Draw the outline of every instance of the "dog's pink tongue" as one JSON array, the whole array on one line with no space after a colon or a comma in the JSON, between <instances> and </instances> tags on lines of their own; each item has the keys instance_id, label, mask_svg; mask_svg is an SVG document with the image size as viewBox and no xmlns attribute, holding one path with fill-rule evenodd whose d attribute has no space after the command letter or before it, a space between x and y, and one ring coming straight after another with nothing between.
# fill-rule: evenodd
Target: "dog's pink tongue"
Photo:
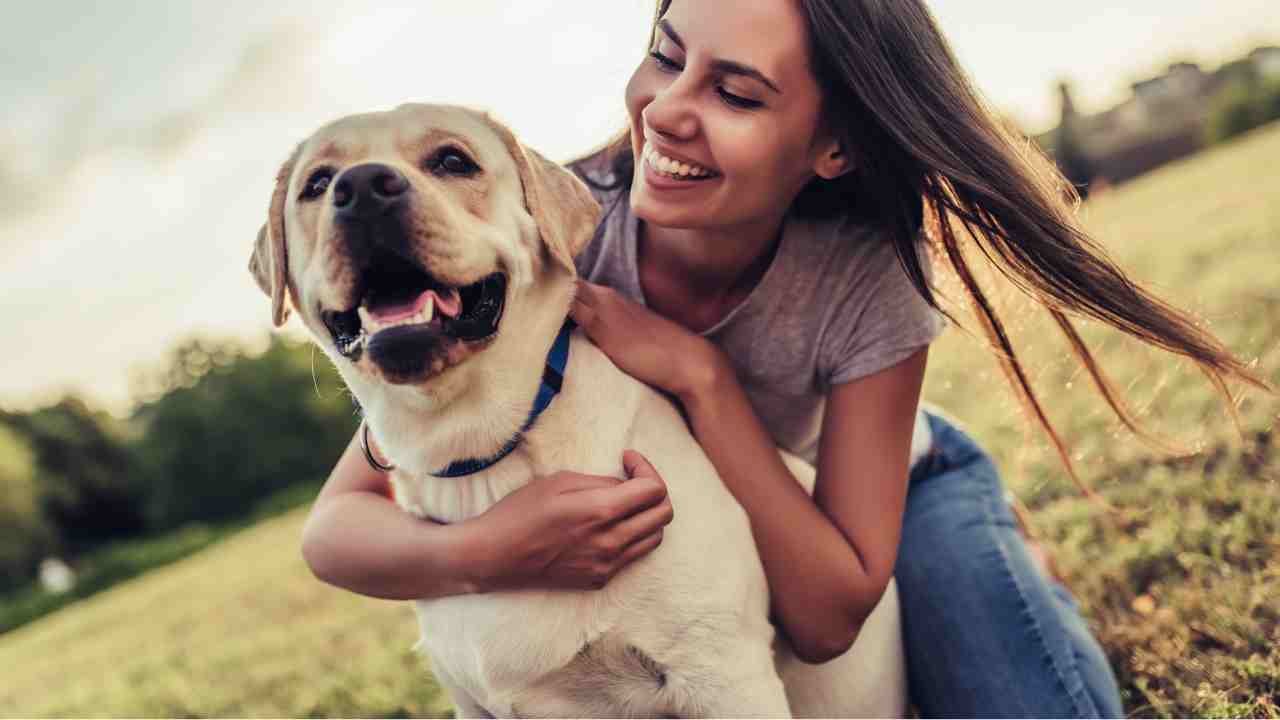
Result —
<instances>
[{"instance_id":1,"label":"dog's pink tongue","mask_svg":"<svg viewBox=\"0 0 1280 720\"><path fill-rule=\"evenodd\" d=\"M451 318L455 318L461 313L461 300L459 292L456 288L451 288L444 297L434 293L435 297L435 312L442 314Z\"/></svg>"},{"instance_id":2,"label":"dog's pink tongue","mask_svg":"<svg viewBox=\"0 0 1280 720\"><path fill-rule=\"evenodd\" d=\"M461 300L457 289L450 289L443 297L434 290L427 290L412 300L405 303L380 306L375 309L371 309L371 313L382 322L392 322L412 316L424 308L429 299L434 299L434 313L456 318L461 312Z\"/></svg>"}]
</instances>

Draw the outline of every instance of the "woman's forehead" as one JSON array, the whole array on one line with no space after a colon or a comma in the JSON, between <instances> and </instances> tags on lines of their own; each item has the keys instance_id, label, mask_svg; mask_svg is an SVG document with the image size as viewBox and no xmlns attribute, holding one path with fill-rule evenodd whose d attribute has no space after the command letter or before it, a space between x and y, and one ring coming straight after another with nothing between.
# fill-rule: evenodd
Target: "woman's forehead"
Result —
<instances>
[{"instance_id":1,"label":"woman's forehead","mask_svg":"<svg viewBox=\"0 0 1280 720\"><path fill-rule=\"evenodd\" d=\"M687 52L703 54L753 67L778 83L789 83L808 74L808 37L806 24L798 3L785 0L735 0L731 3L720 0L673 0L659 21L677 33ZM661 26L657 33L660 38L665 34Z\"/></svg>"}]
</instances>

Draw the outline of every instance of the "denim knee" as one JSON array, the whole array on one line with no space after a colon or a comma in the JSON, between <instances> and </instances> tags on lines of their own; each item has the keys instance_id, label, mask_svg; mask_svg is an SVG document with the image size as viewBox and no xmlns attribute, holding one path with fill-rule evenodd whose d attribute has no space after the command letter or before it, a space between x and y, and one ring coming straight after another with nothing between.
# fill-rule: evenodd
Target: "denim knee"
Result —
<instances>
[{"instance_id":1,"label":"denim knee","mask_svg":"<svg viewBox=\"0 0 1280 720\"><path fill-rule=\"evenodd\" d=\"M1100 649L1072 605L1059 600L1052 585L1035 567L1017 530L992 459L958 428L940 417L930 416L934 448L913 470L896 573L901 597L912 698L924 715L1037 716L1082 716L1118 715L1122 710L1112 674Z\"/></svg>"}]
</instances>

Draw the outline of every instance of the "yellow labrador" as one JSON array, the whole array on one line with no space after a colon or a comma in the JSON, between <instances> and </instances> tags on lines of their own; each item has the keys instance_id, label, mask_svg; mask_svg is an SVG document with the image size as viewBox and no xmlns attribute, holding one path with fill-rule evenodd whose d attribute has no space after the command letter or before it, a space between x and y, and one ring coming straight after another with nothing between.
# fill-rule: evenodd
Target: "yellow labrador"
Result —
<instances>
[{"instance_id":1,"label":"yellow labrador","mask_svg":"<svg viewBox=\"0 0 1280 720\"><path fill-rule=\"evenodd\" d=\"M530 479L564 469L620 477L623 449L639 449L662 472L677 514L657 549L624 570L600 591L492 593L419 601L421 645L462 716L900 716L905 708L905 678L896 595L892 584L849 653L819 667L802 663L781 643L768 619L768 588L746 518L670 402L620 371L586 339L563 328L574 290L574 255L592 236L600 210L575 176L523 146L505 128L482 114L452 106L404 105L392 111L348 117L326 126L302 143L282 168L249 267L270 299L275 324L284 323L291 305L334 363L363 408L377 445L392 463L396 502L417 516L450 523L476 516ZM567 354L559 393L540 400L548 358ZM813 470L791 457L790 468L811 491ZM535 404L546 408L524 431Z\"/></svg>"}]
</instances>

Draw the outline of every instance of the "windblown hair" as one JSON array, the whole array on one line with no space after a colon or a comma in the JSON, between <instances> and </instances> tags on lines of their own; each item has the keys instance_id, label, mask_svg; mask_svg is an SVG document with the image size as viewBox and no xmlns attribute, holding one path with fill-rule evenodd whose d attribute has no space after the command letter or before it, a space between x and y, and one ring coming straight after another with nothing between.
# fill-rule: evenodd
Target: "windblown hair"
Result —
<instances>
[{"instance_id":1,"label":"windblown hair","mask_svg":"<svg viewBox=\"0 0 1280 720\"><path fill-rule=\"evenodd\" d=\"M797 196L792 211L802 217L850 215L880 226L917 291L934 307L945 313L928 284L918 249L922 227L936 254L950 266L1017 395L1047 434L1070 475L1086 493L1063 442L1044 411L1002 323L965 256L966 236L990 265L1047 310L1117 418L1139 437L1156 442L1140 425L1075 328L1072 316L1094 318L1154 346L1192 360L1218 389L1232 413L1236 409L1226 381L1234 379L1265 390L1269 386L1189 316L1135 283L1081 227L1075 215L1080 199L1075 189L1031 143L1016 138L985 106L960 67L923 0L799 0L808 25L811 69L821 89L823 122L838 135L853 170L834 180L813 179ZM595 157L607 158L616 187L630 185L635 164L626 130ZM649 44L670 1L659 0Z\"/></svg>"}]
</instances>

